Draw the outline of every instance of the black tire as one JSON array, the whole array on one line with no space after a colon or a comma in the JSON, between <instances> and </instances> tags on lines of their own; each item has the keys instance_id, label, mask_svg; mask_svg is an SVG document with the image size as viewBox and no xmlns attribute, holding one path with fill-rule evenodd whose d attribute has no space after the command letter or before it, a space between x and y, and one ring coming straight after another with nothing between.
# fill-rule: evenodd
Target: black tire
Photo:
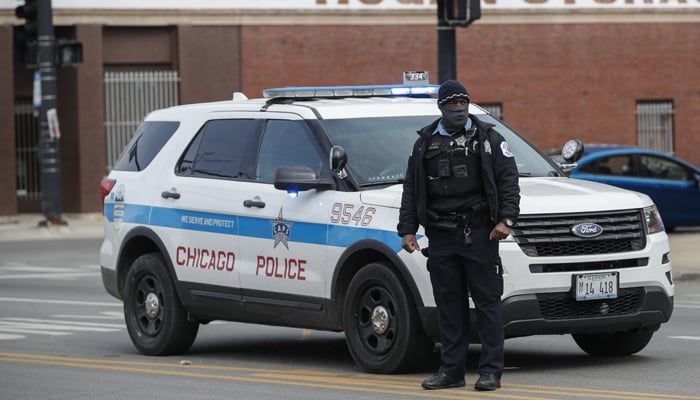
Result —
<instances>
[{"instance_id":1,"label":"black tire","mask_svg":"<svg viewBox=\"0 0 700 400\"><path fill-rule=\"evenodd\" d=\"M350 283L346 295L343 308L343 320L346 342L352 357L359 367L368 372L381 373L391 373L402 372L424 364L433 351L434 343L426 334L419 319L415 304L409 296L408 291L392 270L383 264L373 263L365 266L359 270Z\"/></svg>"},{"instance_id":2,"label":"black tire","mask_svg":"<svg viewBox=\"0 0 700 400\"><path fill-rule=\"evenodd\" d=\"M157 253L141 255L133 263L127 275L124 290L124 312L127 329L134 346L142 353L148 355L170 355L183 353L190 348L198 332L199 323L188 321L186 312L183 308L176 294L173 283L167 271L163 256Z\"/></svg>"},{"instance_id":3,"label":"black tire","mask_svg":"<svg viewBox=\"0 0 700 400\"><path fill-rule=\"evenodd\" d=\"M638 329L629 331L609 333L589 334L572 334L575 341L580 348L587 353L593 356L597 356L614 357L631 355L640 351L649 343L654 333L654 329Z\"/></svg>"}]
</instances>

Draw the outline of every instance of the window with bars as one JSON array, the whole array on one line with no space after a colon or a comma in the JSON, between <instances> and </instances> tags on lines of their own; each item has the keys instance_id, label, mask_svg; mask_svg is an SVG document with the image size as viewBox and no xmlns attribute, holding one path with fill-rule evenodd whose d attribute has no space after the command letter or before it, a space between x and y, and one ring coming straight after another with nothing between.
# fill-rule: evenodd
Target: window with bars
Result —
<instances>
[{"instance_id":1,"label":"window with bars","mask_svg":"<svg viewBox=\"0 0 700 400\"><path fill-rule=\"evenodd\" d=\"M673 118L674 110L672 101L664 100L656 101L638 101L636 106L637 126L637 144L641 147L672 154L674 150L673 145Z\"/></svg>"},{"instance_id":2,"label":"window with bars","mask_svg":"<svg viewBox=\"0 0 700 400\"><path fill-rule=\"evenodd\" d=\"M40 162L38 154L38 146L40 135L39 122L31 99L15 99L15 146L17 167L16 178L16 192L18 198L30 200L37 200L41 199L41 171Z\"/></svg>"},{"instance_id":3,"label":"window with bars","mask_svg":"<svg viewBox=\"0 0 700 400\"><path fill-rule=\"evenodd\" d=\"M502 104L500 103L493 103L481 104L482 103L478 104L496 118L500 120L503 120Z\"/></svg>"},{"instance_id":4,"label":"window with bars","mask_svg":"<svg viewBox=\"0 0 700 400\"><path fill-rule=\"evenodd\" d=\"M104 75L105 103L106 165L108 171L113 168L122 150L131 139L134 133L141 123L145 115L154 110L179 104L179 76L177 71L106 71Z\"/></svg>"}]
</instances>

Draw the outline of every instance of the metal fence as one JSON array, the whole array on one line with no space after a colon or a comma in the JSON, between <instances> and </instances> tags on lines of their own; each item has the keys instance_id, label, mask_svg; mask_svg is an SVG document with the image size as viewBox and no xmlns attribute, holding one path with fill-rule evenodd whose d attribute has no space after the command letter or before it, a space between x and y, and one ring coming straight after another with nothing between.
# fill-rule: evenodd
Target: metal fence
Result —
<instances>
[{"instance_id":1,"label":"metal fence","mask_svg":"<svg viewBox=\"0 0 700 400\"><path fill-rule=\"evenodd\" d=\"M636 106L637 122L637 142L640 147L651 149L671 154L674 152L673 143L673 115L674 113L672 101L639 101Z\"/></svg>"},{"instance_id":2,"label":"metal fence","mask_svg":"<svg viewBox=\"0 0 700 400\"><path fill-rule=\"evenodd\" d=\"M179 93L178 89L179 79L177 71L106 71L104 76L105 94L105 123L107 172L112 169L122 150L131 138L144 117L150 112L156 109L177 105L179 101Z\"/></svg>"},{"instance_id":3,"label":"metal fence","mask_svg":"<svg viewBox=\"0 0 700 400\"><path fill-rule=\"evenodd\" d=\"M37 200L41 198L41 168L38 153L38 144L40 136L39 122L31 99L15 99L15 140L16 162L16 194L18 198L30 200Z\"/></svg>"}]
</instances>

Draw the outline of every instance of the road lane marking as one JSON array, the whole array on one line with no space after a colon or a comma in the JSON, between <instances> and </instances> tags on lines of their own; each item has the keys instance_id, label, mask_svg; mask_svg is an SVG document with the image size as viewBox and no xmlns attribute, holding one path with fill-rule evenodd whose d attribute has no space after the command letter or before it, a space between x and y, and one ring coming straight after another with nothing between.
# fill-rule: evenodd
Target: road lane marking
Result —
<instances>
[{"instance_id":1,"label":"road lane marking","mask_svg":"<svg viewBox=\"0 0 700 400\"><path fill-rule=\"evenodd\" d=\"M75 326L56 324L54 325L50 324L4 321L0 320L0 330L13 329L26 329L30 330L51 332L62 331L95 332L113 332L118 331L121 329L95 327Z\"/></svg>"},{"instance_id":2,"label":"road lane marking","mask_svg":"<svg viewBox=\"0 0 700 400\"><path fill-rule=\"evenodd\" d=\"M27 337L23 335L5 334L0 333L0 340L9 340L22 339Z\"/></svg>"},{"instance_id":3,"label":"road lane marking","mask_svg":"<svg viewBox=\"0 0 700 400\"><path fill-rule=\"evenodd\" d=\"M113 311L111 312L100 312L99 315L88 315L66 314L55 314L51 316L57 318L80 319L108 320L123 320L124 316L123 312L119 311Z\"/></svg>"},{"instance_id":4,"label":"road lane marking","mask_svg":"<svg viewBox=\"0 0 700 400\"><path fill-rule=\"evenodd\" d=\"M68 267L48 266L41 266L21 264L14 264L12 265L0 265L0 272L13 271L25 272L40 273L50 273L69 272L89 270L98 271L99 273L100 266L95 264L89 265L80 265Z\"/></svg>"},{"instance_id":5,"label":"road lane marking","mask_svg":"<svg viewBox=\"0 0 700 400\"><path fill-rule=\"evenodd\" d=\"M53 336L59 336L72 334L69 332L61 332L49 331L42 329L32 329L29 327L18 327L4 326L0 323L0 331L5 332L17 333L30 334L35 334Z\"/></svg>"},{"instance_id":6,"label":"road lane marking","mask_svg":"<svg viewBox=\"0 0 700 400\"><path fill-rule=\"evenodd\" d=\"M668 338L672 339L691 340L700 340L700 337L696 336L669 336Z\"/></svg>"},{"instance_id":7,"label":"road lane marking","mask_svg":"<svg viewBox=\"0 0 700 400\"><path fill-rule=\"evenodd\" d=\"M69 300L47 299L22 298L4 297L0 297L0 302L12 302L33 303L52 304L71 305L94 306L123 307L122 302L97 302L79 301Z\"/></svg>"},{"instance_id":8,"label":"road lane marking","mask_svg":"<svg viewBox=\"0 0 700 400\"><path fill-rule=\"evenodd\" d=\"M5 318L0 318L0 322L4 321L20 323L27 323L46 324L52 326L86 327L113 328L122 329L126 326L123 324L111 324L92 322L83 322L62 320L46 319L27 318L11 317Z\"/></svg>"},{"instance_id":9,"label":"road lane marking","mask_svg":"<svg viewBox=\"0 0 700 400\"><path fill-rule=\"evenodd\" d=\"M59 280L73 279L78 278L99 276L99 265L86 265L71 267L33 266L35 265L0 265L0 280L30 279Z\"/></svg>"},{"instance_id":10,"label":"road lane marking","mask_svg":"<svg viewBox=\"0 0 700 400\"><path fill-rule=\"evenodd\" d=\"M9 317L5 318L0 318L0 332L11 333L19 333L27 335L48 335L53 336L68 335L77 332L97 332L101 333L110 332L116 332L125 329L125 324L110 324L95 322L71 321L66 320ZM0 340L5 340L25 338L27 336L17 337L0 335Z\"/></svg>"},{"instance_id":11,"label":"road lane marking","mask_svg":"<svg viewBox=\"0 0 700 400\"><path fill-rule=\"evenodd\" d=\"M46 279L61 280L78 278L85 277L93 277L97 276L95 272L62 272L58 273L46 273L28 274L6 275L0 275L0 280L27 279Z\"/></svg>"},{"instance_id":12,"label":"road lane marking","mask_svg":"<svg viewBox=\"0 0 700 400\"><path fill-rule=\"evenodd\" d=\"M699 396L694 396L567 387L505 383L502 389L496 392L486 393L473 392L470 388L435 391L425 391L420 388L420 378L352 373L336 373L324 371L304 370L272 370L268 368L250 368L223 366L191 365L184 366L174 363L110 360L78 358L0 352L0 362L5 361L11 363L29 363L76 368L99 369L144 374L142 373L197 378L283 385L345 391L350 392L387 394L397 396L448 399L489 399L544 400L580 398L643 400L700 400Z\"/></svg>"}]
</instances>

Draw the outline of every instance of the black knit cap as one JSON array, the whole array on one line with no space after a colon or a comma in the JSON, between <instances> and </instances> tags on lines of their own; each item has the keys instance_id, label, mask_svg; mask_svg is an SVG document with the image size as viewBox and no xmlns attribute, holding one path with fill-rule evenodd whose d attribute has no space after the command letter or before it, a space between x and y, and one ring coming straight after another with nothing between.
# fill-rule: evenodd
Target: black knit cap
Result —
<instances>
[{"instance_id":1,"label":"black knit cap","mask_svg":"<svg viewBox=\"0 0 700 400\"><path fill-rule=\"evenodd\" d=\"M456 98L461 97L465 98L470 102L470 97L468 92L464 86L459 82L455 80L446 80L440 87L438 93L438 104L442 105Z\"/></svg>"}]
</instances>

